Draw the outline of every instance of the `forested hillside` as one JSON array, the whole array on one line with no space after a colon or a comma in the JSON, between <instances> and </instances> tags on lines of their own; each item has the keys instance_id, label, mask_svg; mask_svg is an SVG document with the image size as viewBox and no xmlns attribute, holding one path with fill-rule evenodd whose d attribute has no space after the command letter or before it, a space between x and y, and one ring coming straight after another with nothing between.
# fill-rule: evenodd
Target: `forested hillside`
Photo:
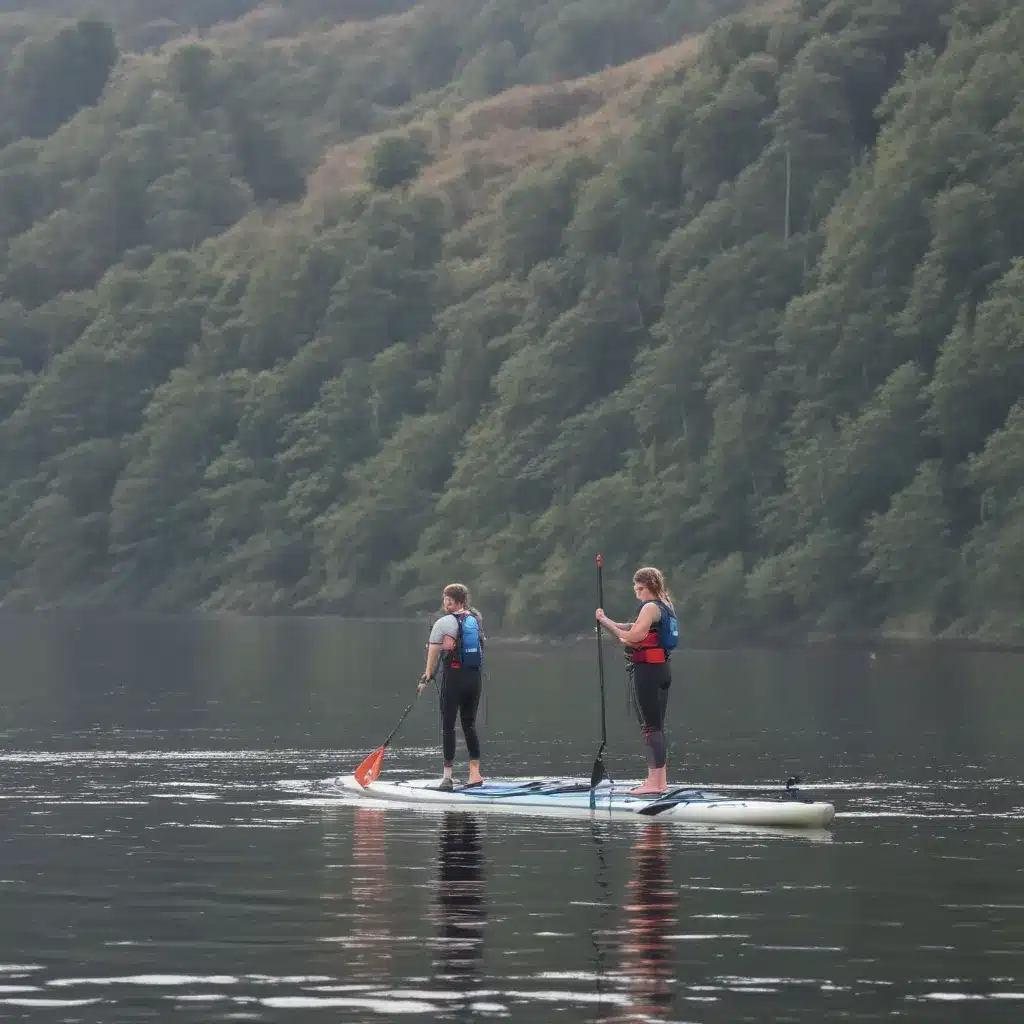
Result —
<instances>
[{"instance_id":1,"label":"forested hillside","mask_svg":"<svg viewBox=\"0 0 1024 1024\"><path fill-rule=\"evenodd\" d=\"M154 0L98 0L98 19L74 21L75 3L0 3L0 597L8 608L76 602L138 608L393 613L435 606L440 586L458 577L507 630L578 633L592 620L594 553L604 552L609 595L626 614L630 571L643 562L666 569L689 635L732 637L869 632L1024 637L1024 12L1016 0L812 0L760 4L726 0L435 0L178 3L171 16Z\"/></svg>"}]
</instances>

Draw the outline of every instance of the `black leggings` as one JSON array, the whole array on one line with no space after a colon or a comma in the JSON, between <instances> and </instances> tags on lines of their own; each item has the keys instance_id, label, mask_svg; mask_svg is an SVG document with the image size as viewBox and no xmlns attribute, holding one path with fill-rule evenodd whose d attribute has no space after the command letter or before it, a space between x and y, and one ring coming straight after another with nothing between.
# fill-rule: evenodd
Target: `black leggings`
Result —
<instances>
[{"instance_id":1,"label":"black leggings","mask_svg":"<svg viewBox=\"0 0 1024 1024\"><path fill-rule=\"evenodd\" d=\"M630 669L633 704L642 729L649 767L664 768L668 759L664 735L664 726L671 676L669 662L655 664L641 663L631 664Z\"/></svg>"},{"instance_id":2,"label":"black leggings","mask_svg":"<svg viewBox=\"0 0 1024 1024\"><path fill-rule=\"evenodd\" d=\"M470 760L480 760L480 746L475 724L477 712L481 696L482 684L480 668L468 668L446 669L443 673L440 690L440 707L441 711L443 756L445 766L451 766L454 760L456 743L455 729L456 717L460 719Z\"/></svg>"}]
</instances>

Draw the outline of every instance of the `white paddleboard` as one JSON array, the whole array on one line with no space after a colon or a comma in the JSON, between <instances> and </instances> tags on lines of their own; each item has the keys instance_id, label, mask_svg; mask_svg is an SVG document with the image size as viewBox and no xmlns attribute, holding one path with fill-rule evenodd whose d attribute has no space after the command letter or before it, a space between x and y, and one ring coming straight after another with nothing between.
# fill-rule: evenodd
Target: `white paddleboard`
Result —
<instances>
[{"instance_id":1,"label":"white paddleboard","mask_svg":"<svg viewBox=\"0 0 1024 1024\"><path fill-rule=\"evenodd\" d=\"M438 789L438 779L413 779L401 781L376 781L364 788L350 775L330 780L329 785L350 794L417 807L427 806L469 808L486 805L487 809L535 809L575 816L600 813L680 822L802 828L824 828L832 822L835 812L832 804L788 793L776 797L742 798L677 786L660 797L634 797L629 793L630 785L601 782L592 793L587 781L568 779L511 779L489 780L479 787L457 787L450 791Z\"/></svg>"}]
</instances>

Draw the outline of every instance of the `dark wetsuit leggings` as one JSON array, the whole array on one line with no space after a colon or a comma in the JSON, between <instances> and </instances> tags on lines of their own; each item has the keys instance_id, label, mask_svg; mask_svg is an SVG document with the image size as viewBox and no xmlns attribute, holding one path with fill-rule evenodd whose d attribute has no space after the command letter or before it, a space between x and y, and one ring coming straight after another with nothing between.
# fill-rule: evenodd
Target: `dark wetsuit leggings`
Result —
<instances>
[{"instance_id":1,"label":"dark wetsuit leggings","mask_svg":"<svg viewBox=\"0 0 1024 1024\"><path fill-rule=\"evenodd\" d=\"M481 672L479 668L467 668L453 669L447 668L443 673L440 690L440 701L442 728L442 740L444 764L451 767L455 756L456 738L455 731L456 717L460 720L470 760L480 760L480 746L475 723L482 690Z\"/></svg>"},{"instance_id":2,"label":"dark wetsuit leggings","mask_svg":"<svg viewBox=\"0 0 1024 1024\"><path fill-rule=\"evenodd\" d=\"M649 767L659 769L665 767L667 759L664 727L671 676L669 662L653 664L639 663L631 665L633 705L642 728Z\"/></svg>"}]
</instances>

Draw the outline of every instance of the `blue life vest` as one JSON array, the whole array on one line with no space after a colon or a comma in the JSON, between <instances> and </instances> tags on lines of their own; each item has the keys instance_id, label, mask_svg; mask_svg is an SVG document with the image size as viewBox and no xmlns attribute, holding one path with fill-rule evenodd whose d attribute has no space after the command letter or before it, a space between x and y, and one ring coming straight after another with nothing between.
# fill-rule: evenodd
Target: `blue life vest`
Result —
<instances>
[{"instance_id":1,"label":"blue life vest","mask_svg":"<svg viewBox=\"0 0 1024 1024\"><path fill-rule=\"evenodd\" d=\"M467 668L480 667L482 663L482 640L479 620L475 615L469 612L454 613L458 623L458 633L455 646L449 664L451 668Z\"/></svg>"}]
</instances>

